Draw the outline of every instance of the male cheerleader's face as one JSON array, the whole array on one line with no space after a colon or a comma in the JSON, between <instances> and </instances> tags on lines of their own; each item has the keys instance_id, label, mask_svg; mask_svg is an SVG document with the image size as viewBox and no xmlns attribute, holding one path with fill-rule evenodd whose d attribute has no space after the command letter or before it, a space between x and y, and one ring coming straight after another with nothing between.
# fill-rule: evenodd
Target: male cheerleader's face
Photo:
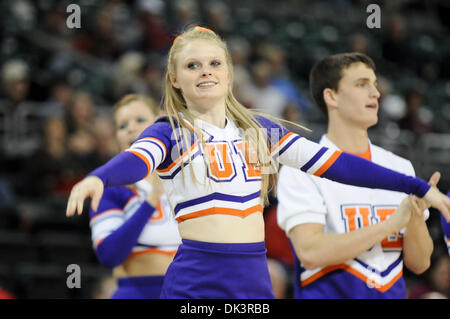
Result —
<instances>
[{"instance_id":1,"label":"male cheerleader's face","mask_svg":"<svg viewBox=\"0 0 450 319\"><path fill-rule=\"evenodd\" d=\"M122 150L129 148L136 140L145 128L152 124L156 118L150 109L146 106L144 102L137 100L121 106L115 113L116 135L119 145Z\"/></svg>"},{"instance_id":2,"label":"male cheerleader's face","mask_svg":"<svg viewBox=\"0 0 450 319\"><path fill-rule=\"evenodd\" d=\"M225 107L225 101L230 83L230 74L226 60L225 51L211 40L199 39L188 43L177 53L176 60L175 73L171 77L172 86L181 90L188 107L199 108L207 102L207 105L216 105L221 102Z\"/></svg>"},{"instance_id":3,"label":"male cheerleader's face","mask_svg":"<svg viewBox=\"0 0 450 319\"><path fill-rule=\"evenodd\" d=\"M347 69L343 70L343 75L339 83L337 92L335 92L336 111L338 112L338 116L346 123L360 126L366 129L376 124L378 120L378 113L379 105L378 101L380 94L377 88L377 80L374 71L365 64L358 62L350 65Z\"/></svg>"}]
</instances>

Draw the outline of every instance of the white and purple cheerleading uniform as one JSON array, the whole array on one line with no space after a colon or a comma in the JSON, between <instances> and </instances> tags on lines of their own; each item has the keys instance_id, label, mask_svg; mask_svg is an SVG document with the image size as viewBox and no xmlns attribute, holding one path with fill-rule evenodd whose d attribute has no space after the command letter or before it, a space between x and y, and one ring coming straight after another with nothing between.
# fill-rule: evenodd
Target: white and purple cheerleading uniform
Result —
<instances>
[{"instance_id":1,"label":"white and purple cheerleading uniform","mask_svg":"<svg viewBox=\"0 0 450 319\"><path fill-rule=\"evenodd\" d=\"M189 144L184 146L184 138L179 138L178 129L174 132L167 117L163 117L147 128L131 147L90 174L100 178L106 187L133 183L155 170L163 182L166 194L178 222L212 214L224 214L245 217L253 213L263 211L260 195L261 187L261 170L247 162L244 155L247 149L242 138L244 132L228 119L224 129L196 119L196 128L184 118L184 122L189 128ZM168 298L274 298L269 276L264 242L256 243L208 243L183 239L175 257L166 274L161 297ZM423 198L430 186L423 180L392 171L352 155L329 149L308 140L279 126L273 122L258 116L257 120L267 132L269 148L274 159L285 165L300 169L305 172L343 183L374 188L380 188L412 193ZM206 141L205 148L199 140L198 129L202 129L202 134ZM181 156L176 143L177 138L184 149ZM204 158L204 153L208 153L209 161ZM184 171L181 173L181 163L184 163Z\"/></svg>"},{"instance_id":2,"label":"white and purple cheerleading uniform","mask_svg":"<svg viewBox=\"0 0 450 319\"><path fill-rule=\"evenodd\" d=\"M90 223L93 246L100 263L110 269L120 265L127 259L144 254L163 254L173 256L181 242L181 238L178 232L177 222L175 221L166 197L162 196L156 208L152 206L144 199L153 189L147 181L143 180L132 186L126 186L110 187L105 189L97 211L90 211ZM118 289L113 293L112 299L156 299L160 297L164 276L160 275L124 277L118 279Z\"/></svg>"},{"instance_id":3,"label":"white and purple cheerleading uniform","mask_svg":"<svg viewBox=\"0 0 450 319\"><path fill-rule=\"evenodd\" d=\"M288 167L283 167L279 173L277 219L280 226L287 233L296 226L311 223L324 225L324 233L343 234L379 223L390 217L407 195L397 192L344 185L328 180L309 175ZM295 267L294 299L403 299L407 296L403 272L403 238L405 228L398 232L390 235L363 253L342 263L311 269L305 269L293 248ZM369 142L368 159L379 165L390 166L395 170L414 177L415 172L411 162L379 147ZM338 149L324 134L318 144L329 148ZM428 218L430 212L426 210L423 217Z\"/></svg>"}]
</instances>

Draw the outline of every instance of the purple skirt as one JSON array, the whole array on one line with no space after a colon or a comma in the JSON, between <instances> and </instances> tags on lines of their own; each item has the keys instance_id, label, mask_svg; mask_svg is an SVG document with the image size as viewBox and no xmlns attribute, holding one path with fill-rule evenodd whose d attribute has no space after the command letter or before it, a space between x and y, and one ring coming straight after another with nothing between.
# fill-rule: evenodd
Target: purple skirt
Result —
<instances>
[{"instance_id":1,"label":"purple skirt","mask_svg":"<svg viewBox=\"0 0 450 319\"><path fill-rule=\"evenodd\" d=\"M159 299L164 279L164 276L138 276L134 277L118 278L118 289L114 293L110 299Z\"/></svg>"},{"instance_id":2,"label":"purple skirt","mask_svg":"<svg viewBox=\"0 0 450 319\"><path fill-rule=\"evenodd\" d=\"M274 296L267 264L265 242L247 243L210 243L183 239L173 261L167 270L160 298L170 299L274 299Z\"/></svg>"}]
</instances>

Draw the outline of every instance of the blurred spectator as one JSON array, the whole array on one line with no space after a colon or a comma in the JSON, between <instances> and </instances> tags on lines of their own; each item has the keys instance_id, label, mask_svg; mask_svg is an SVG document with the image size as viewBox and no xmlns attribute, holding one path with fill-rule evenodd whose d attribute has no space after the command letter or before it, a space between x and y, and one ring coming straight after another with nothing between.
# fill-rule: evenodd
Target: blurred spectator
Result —
<instances>
[{"instance_id":1,"label":"blurred spectator","mask_svg":"<svg viewBox=\"0 0 450 319\"><path fill-rule=\"evenodd\" d=\"M145 63L145 57L142 53L135 51L128 51L121 55L117 62L116 74L114 76L113 83L114 89L114 95L115 99L120 99L122 96L131 92L135 92L137 86L139 85L138 80L142 69Z\"/></svg>"},{"instance_id":2,"label":"blurred spectator","mask_svg":"<svg viewBox=\"0 0 450 319\"><path fill-rule=\"evenodd\" d=\"M2 66L1 72L2 88L2 95L10 104L14 106L25 100L28 96L30 84L29 81L29 66L22 60L17 59L13 59L5 62Z\"/></svg>"},{"instance_id":3,"label":"blurred spectator","mask_svg":"<svg viewBox=\"0 0 450 319\"><path fill-rule=\"evenodd\" d=\"M282 116L282 118L288 121L295 123L300 124L304 121L301 114L300 110L296 107L292 105L288 105L283 111ZM293 127L289 126L289 129L299 133L304 133L300 131L299 131L297 127Z\"/></svg>"},{"instance_id":4,"label":"blurred spectator","mask_svg":"<svg viewBox=\"0 0 450 319\"><path fill-rule=\"evenodd\" d=\"M134 7L125 1L121 0L109 0L100 7L110 14L111 19L113 26L116 31L115 37L120 44L121 48L120 52L123 53L124 51L135 50L139 49L139 42L142 36L142 31L139 27L139 21L135 18Z\"/></svg>"},{"instance_id":5,"label":"blurred spectator","mask_svg":"<svg viewBox=\"0 0 450 319\"><path fill-rule=\"evenodd\" d=\"M27 31L31 30L34 26L36 22L36 10L33 4L28 1L21 0L19 1L15 1L9 4L10 14L13 16L11 17L17 25L21 31Z\"/></svg>"},{"instance_id":6,"label":"blurred spectator","mask_svg":"<svg viewBox=\"0 0 450 319\"><path fill-rule=\"evenodd\" d=\"M155 55L149 56L141 72L141 78L143 82L144 87L138 92L152 97L155 101L160 102L162 98L163 87L164 71L164 66L165 60L160 56L156 54Z\"/></svg>"},{"instance_id":7,"label":"blurred spectator","mask_svg":"<svg viewBox=\"0 0 450 319\"><path fill-rule=\"evenodd\" d=\"M238 36L234 36L229 38L227 42L230 53L233 63L233 92L237 100L245 106L249 106L251 102L247 94L245 87L252 81L251 76L249 72L249 66L248 62L251 51L251 47L249 42L244 38Z\"/></svg>"},{"instance_id":8,"label":"blurred spectator","mask_svg":"<svg viewBox=\"0 0 450 319\"><path fill-rule=\"evenodd\" d=\"M32 198L41 198L55 194L66 195L67 188L71 186L74 181L80 179L83 172L79 172L80 175L75 177L71 168L73 161L70 156L67 147L67 130L64 121L58 117L49 117L46 121L43 127L43 144L29 159L26 169L29 181L25 191L26 195Z\"/></svg>"},{"instance_id":9,"label":"blurred spectator","mask_svg":"<svg viewBox=\"0 0 450 319\"><path fill-rule=\"evenodd\" d=\"M95 154L97 145L95 137L95 126L96 110L91 95L87 92L79 91L74 94L70 104L69 105L69 111L67 114L65 119L68 133L68 139L67 143L69 152L73 162L77 163L75 171L75 177L76 179L79 173L84 174L92 170L96 164L96 154Z\"/></svg>"},{"instance_id":10,"label":"blurred spectator","mask_svg":"<svg viewBox=\"0 0 450 319\"><path fill-rule=\"evenodd\" d=\"M352 35L351 35L349 39L349 52L356 52L363 53L367 55L370 55L368 48L368 42L367 37L363 35L365 34L360 33L356 33Z\"/></svg>"},{"instance_id":11,"label":"blurred spectator","mask_svg":"<svg viewBox=\"0 0 450 319\"><path fill-rule=\"evenodd\" d=\"M231 35L234 26L234 22L230 13L230 10L227 4L224 1L216 0L206 2L205 11L205 18L207 26L221 36L225 38Z\"/></svg>"},{"instance_id":12,"label":"blurred spectator","mask_svg":"<svg viewBox=\"0 0 450 319\"><path fill-rule=\"evenodd\" d=\"M393 90L391 82L383 76L378 76L378 90L380 93L379 105L380 105L379 119L378 124L382 126L388 123L396 123L406 115L406 103L404 99L400 94L396 94Z\"/></svg>"},{"instance_id":13,"label":"blurred spectator","mask_svg":"<svg viewBox=\"0 0 450 319\"><path fill-rule=\"evenodd\" d=\"M67 158L67 150L66 146L67 140L67 133L64 121L63 121L58 117L49 117L43 128L43 136L44 138L42 147L32 156L27 170L30 176L30 181L29 186L32 188L31 193L37 193L36 195L40 196L48 194L56 190L54 186L59 183L60 176L64 169ZM35 183L34 181L39 181L39 183Z\"/></svg>"},{"instance_id":14,"label":"blurred spectator","mask_svg":"<svg viewBox=\"0 0 450 319\"><path fill-rule=\"evenodd\" d=\"M66 115L66 122L69 134L73 134L79 131L85 131L92 132L94 118L95 116L95 109L91 94L87 92L83 91L79 91L74 93L70 102L69 107L68 113Z\"/></svg>"},{"instance_id":15,"label":"blurred spectator","mask_svg":"<svg viewBox=\"0 0 450 319\"><path fill-rule=\"evenodd\" d=\"M433 117L433 113L424 106L424 95L422 91L416 88L412 88L407 91L405 95L406 107L406 113L404 117L399 121L399 125L401 129L409 130L415 133L420 134L432 132L436 131L432 123Z\"/></svg>"},{"instance_id":16,"label":"blurred spectator","mask_svg":"<svg viewBox=\"0 0 450 319\"><path fill-rule=\"evenodd\" d=\"M38 105L27 100L30 86L29 73L29 67L24 61L15 59L6 61L2 66L1 73L2 95L2 100L0 100L0 144L1 154L7 156L18 156L20 157L29 155L32 151L38 147L40 137L38 132L42 117Z\"/></svg>"},{"instance_id":17,"label":"blurred spectator","mask_svg":"<svg viewBox=\"0 0 450 319\"><path fill-rule=\"evenodd\" d=\"M289 103L288 99L272 84L273 70L272 65L266 60L262 59L253 64L251 71L253 81L246 85L245 90L250 102L249 106L260 111L280 118L284 109Z\"/></svg>"},{"instance_id":18,"label":"blurred spectator","mask_svg":"<svg viewBox=\"0 0 450 319\"><path fill-rule=\"evenodd\" d=\"M103 165L120 151L116 141L114 123L111 117L107 116L99 116L95 119L94 128L94 135L96 143L95 155L98 163L94 165L98 166Z\"/></svg>"},{"instance_id":19,"label":"blurred spectator","mask_svg":"<svg viewBox=\"0 0 450 319\"><path fill-rule=\"evenodd\" d=\"M173 4L173 9L174 29L177 34L181 32L186 29L190 25L194 24L199 26L200 16L199 9L196 1L192 0L176 0Z\"/></svg>"},{"instance_id":20,"label":"blurred spectator","mask_svg":"<svg viewBox=\"0 0 450 319\"><path fill-rule=\"evenodd\" d=\"M45 117L53 116L64 117L69 109L69 105L73 95L73 90L69 83L63 78L57 78L54 82L50 90L50 96L48 100L44 102L41 108L41 114Z\"/></svg>"},{"instance_id":21,"label":"blurred spectator","mask_svg":"<svg viewBox=\"0 0 450 319\"><path fill-rule=\"evenodd\" d=\"M160 101L162 97L164 70L164 62L162 56L156 53L151 54L147 56L139 52L132 51L124 53L118 62L117 72L114 79L114 95L118 100L124 95L132 93L136 93L151 96L157 101Z\"/></svg>"},{"instance_id":22,"label":"blurred spectator","mask_svg":"<svg viewBox=\"0 0 450 319\"><path fill-rule=\"evenodd\" d=\"M259 54L269 61L272 67L271 84L283 94L288 101L289 104L298 108L300 112L307 113L309 109L309 105L306 99L300 92L292 80L286 63L286 52L279 46L272 43L264 43L259 49Z\"/></svg>"},{"instance_id":23,"label":"blurred spectator","mask_svg":"<svg viewBox=\"0 0 450 319\"><path fill-rule=\"evenodd\" d=\"M112 16L110 11L106 9L101 9L98 13L95 19L95 25L90 36L90 43L89 52L95 56L104 59L113 59L117 58L122 51L121 43L117 34L119 30L115 30L115 27L113 23Z\"/></svg>"},{"instance_id":24,"label":"blurred spectator","mask_svg":"<svg viewBox=\"0 0 450 319\"><path fill-rule=\"evenodd\" d=\"M51 8L47 11L45 11L43 21L43 29L52 35L62 38L67 38L70 34L70 30L66 24L66 6L60 3Z\"/></svg>"},{"instance_id":25,"label":"blurred spectator","mask_svg":"<svg viewBox=\"0 0 450 319\"><path fill-rule=\"evenodd\" d=\"M386 31L383 36L382 45L382 54L383 58L389 61L394 64L394 65L413 70L415 69L415 64L413 60L411 60L411 55L409 51L408 38L408 29L407 24L405 20L401 15L395 15L388 20Z\"/></svg>"},{"instance_id":26,"label":"blurred spectator","mask_svg":"<svg viewBox=\"0 0 450 319\"><path fill-rule=\"evenodd\" d=\"M152 51L163 52L168 51L173 40L174 36L173 36L164 19L164 15L165 3L161 0L139 0L137 3L144 35L145 50Z\"/></svg>"}]
</instances>

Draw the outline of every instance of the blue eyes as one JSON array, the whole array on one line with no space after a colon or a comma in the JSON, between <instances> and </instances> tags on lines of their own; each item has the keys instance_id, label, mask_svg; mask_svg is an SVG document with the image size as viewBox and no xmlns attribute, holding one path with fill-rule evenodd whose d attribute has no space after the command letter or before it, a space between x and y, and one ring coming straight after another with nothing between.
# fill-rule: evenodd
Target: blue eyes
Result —
<instances>
[{"instance_id":1,"label":"blue eyes","mask_svg":"<svg viewBox=\"0 0 450 319\"><path fill-rule=\"evenodd\" d=\"M198 63L194 63L192 62L190 63L186 66L190 69L196 69L200 66L199 65Z\"/></svg>"}]
</instances>

